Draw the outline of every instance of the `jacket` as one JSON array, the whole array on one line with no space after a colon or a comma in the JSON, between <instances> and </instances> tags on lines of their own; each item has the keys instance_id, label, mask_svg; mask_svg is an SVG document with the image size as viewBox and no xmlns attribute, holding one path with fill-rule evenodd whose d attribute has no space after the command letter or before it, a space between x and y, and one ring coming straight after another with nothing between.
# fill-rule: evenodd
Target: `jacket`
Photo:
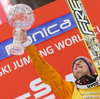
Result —
<instances>
[{"instance_id":1,"label":"jacket","mask_svg":"<svg viewBox=\"0 0 100 99\"><path fill-rule=\"evenodd\" d=\"M96 97L100 97L100 86L95 87L88 89L78 89L76 88L74 83L63 80L59 73L49 64L46 62L36 49L34 45L32 44L30 45L26 47L25 46L26 51L30 57L35 68L39 76L45 84L51 85L50 86L55 94L58 96L59 96L60 99L93 99L91 98L96 99L100 99Z\"/></svg>"}]
</instances>

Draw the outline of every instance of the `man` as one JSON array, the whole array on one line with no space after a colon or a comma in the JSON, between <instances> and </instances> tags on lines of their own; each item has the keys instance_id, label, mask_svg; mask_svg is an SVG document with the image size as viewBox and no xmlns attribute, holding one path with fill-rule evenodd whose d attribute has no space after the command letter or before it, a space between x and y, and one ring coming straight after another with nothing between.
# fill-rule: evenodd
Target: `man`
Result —
<instances>
[{"instance_id":1,"label":"man","mask_svg":"<svg viewBox=\"0 0 100 99\"><path fill-rule=\"evenodd\" d=\"M22 44L25 48L32 61L33 64L38 74L44 83L50 85L54 93L60 97L60 99L100 99L100 88L99 84L100 85L98 77L99 76L95 74L95 71L93 63L87 58L82 56L77 58L74 60L72 65L73 73L76 79L75 84L72 82L64 81L57 71L48 64L41 56L37 51L35 47L27 38L27 35L24 31L21 35L21 38Z\"/></svg>"}]
</instances>

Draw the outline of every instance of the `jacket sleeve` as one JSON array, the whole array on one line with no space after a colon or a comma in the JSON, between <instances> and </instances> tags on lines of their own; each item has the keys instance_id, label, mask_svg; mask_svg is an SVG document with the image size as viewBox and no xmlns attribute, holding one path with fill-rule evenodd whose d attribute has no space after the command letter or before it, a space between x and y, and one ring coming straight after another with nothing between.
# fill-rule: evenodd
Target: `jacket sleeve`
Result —
<instances>
[{"instance_id":1,"label":"jacket sleeve","mask_svg":"<svg viewBox=\"0 0 100 99\"><path fill-rule=\"evenodd\" d=\"M56 94L62 99L71 99L74 88L75 85L73 83L64 81L57 71L48 64L37 51L33 44L32 44L24 49L26 49L26 51L30 57L35 68L39 76L45 84L51 85L50 86L55 94ZM71 98L68 98L69 96ZM66 96L67 98L65 98Z\"/></svg>"}]
</instances>

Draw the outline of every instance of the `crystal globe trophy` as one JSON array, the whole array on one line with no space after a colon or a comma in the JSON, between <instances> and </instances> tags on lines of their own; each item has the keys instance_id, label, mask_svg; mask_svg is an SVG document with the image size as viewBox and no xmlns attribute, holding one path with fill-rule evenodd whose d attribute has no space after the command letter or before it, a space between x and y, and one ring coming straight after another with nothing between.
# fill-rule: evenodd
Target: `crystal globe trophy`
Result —
<instances>
[{"instance_id":1,"label":"crystal globe trophy","mask_svg":"<svg viewBox=\"0 0 100 99\"><path fill-rule=\"evenodd\" d=\"M31 28L31 27L33 24L35 19L34 16L33 11L31 7L25 4L17 4L13 6L12 7L9 11L7 16L8 22L12 27L13 25L14 30L13 28L13 35L14 33L13 39L13 43L9 45L8 49L11 54L16 55L22 55L24 52L24 48L21 44L21 39L20 41L21 37L20 34L26 31Z\"/></svg>"}]
</instances>

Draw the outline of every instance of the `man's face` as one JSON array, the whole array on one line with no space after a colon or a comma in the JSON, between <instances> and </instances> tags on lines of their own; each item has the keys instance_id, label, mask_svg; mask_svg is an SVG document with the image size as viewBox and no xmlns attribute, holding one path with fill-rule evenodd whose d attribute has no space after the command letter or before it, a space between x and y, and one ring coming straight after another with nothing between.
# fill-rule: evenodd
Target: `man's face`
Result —
<instances>
[{"instance_id":1,"label":"man's face","mask_svg":"<svg viewBox=\"0 0 100 99\"><path fill-rule=\"evenodd\" d=\"M75 77L79 79L81 77L85 75L91 76L88 66L84 61L80 59L81 60L77 60L74 64L73 72L75 76Z\"/></svg>"}]
</instances>

